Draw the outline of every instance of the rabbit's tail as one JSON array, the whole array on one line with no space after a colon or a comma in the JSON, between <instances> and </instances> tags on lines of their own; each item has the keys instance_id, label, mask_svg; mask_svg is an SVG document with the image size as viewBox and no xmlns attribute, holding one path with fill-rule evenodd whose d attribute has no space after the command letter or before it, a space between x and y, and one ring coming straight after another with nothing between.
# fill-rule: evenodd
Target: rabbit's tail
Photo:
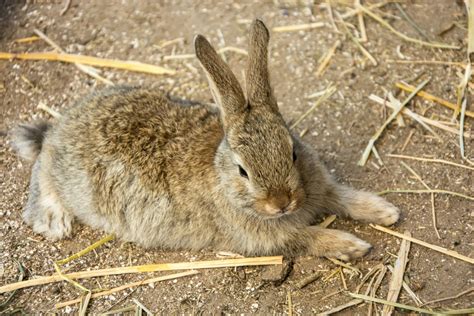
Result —
<instances>
[{"instance_id":1,"label":"rabbit's tail","mask_svg":"<svg viewBox=\"0 0 474 316\"><path fill-rule=\"evenodd\" d=\"M19 156L27 160L31 161L35 161L41 151L44 138L47 131L51 126L51 124L45 121L39 121L29 124L23 124L16 127L12 130L11 134L12 144L14 149L18 152Z\"/></svg>"}]
</instances>

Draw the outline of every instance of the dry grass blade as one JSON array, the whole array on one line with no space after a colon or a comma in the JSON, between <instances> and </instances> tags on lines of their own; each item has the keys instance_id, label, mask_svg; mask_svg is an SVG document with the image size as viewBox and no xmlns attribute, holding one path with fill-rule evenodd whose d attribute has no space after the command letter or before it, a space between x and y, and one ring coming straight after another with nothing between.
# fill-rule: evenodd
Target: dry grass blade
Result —
<instances>
[{"instance_id":1,"label":"dry grass blade","mask_svg":"<svg viewBox=\"0 0 474 316\"><path fill-rule=\"evenodd\" d=\"M467 52L468 56L468 60L470 60L470 56L474 51L474 0L465 0L465 3L467 7L468 11L468 48Z\"/></svg>"},{"instance_id":2,"label":"dry grass blade","mask_svg":"<svg viewBox=\"0 0 474 316\"><path fill-rule=\"evenodd\" d=\"M455 295L438 299L426 302L420 306L428 305L444 301L456 299L464 295L474 292L474 287L472 287Z\"/></svg>"},{"instance_id":3,"label":"dry grass blade","mask_svg":"<svg viewBox=\"0 0 474 316\"><path fill-rule=\"evenodd\" d=\"M446 107L450 109L455 110L457 109L457 105L441 98L435 96L424 91L418 91L417 95L427 100L435 102ZM399 88L408 92L413 92L415 88L415 87L412 86L404 83L399 82L395 85ZM474 118L474 112L469 111L465 111L467 117L468 116Z\"/></svg>"},{"instance_id":4,"label":"dry grass blade","mask_svg":"<svg viewBox=\"0 0 474 316\"><path fill-rule=\"evenodd\" d=\"M363 12L375 20L395 34L404 40L426 46L439 48L446 49L460 49L460 47L452 45L440 43L432 42L427 42L409 37L402 33L398 31L382 18L374 13L369 9L361 5L360 4L357 8L361 9Z\"/></svg>"},{"instance_id":5,"label":"dry grass blade","mask_svg":"<svg viewBox=\"0 0 474 316\"><path fill-rule=\"evenodd\" d=\"M431 197L432 215L432 221L435 232L439 240L441 237L438 230L437 225L436 213L434 201L434 193L431 193ZM418 173L415 172L412 168L402 161L401 164L411 173L418 179L427 190L431 190L431 189L423 180Z\"/></svg>"},{"instance_id":6,"label":"dry grass blade","mask_svg":"<svg viewBox=\"0 0 474 316\"><path fill-rule=\"evenodd\" d=\"M95 298L108 295L130 288L158 282L177 279L183 277L194 275L200 273L197 271L191 270L193 271L189 271L162 276L148 279L141 281L134 282L123 285L109 290L96 293L92 294L90 298ZM82 300L80 299L76 299L56 304L55 307L57 309L78 303Z\"/></svg>"},{"instance_id":7,"label":"dry grass blade","mask_svg":"<svg viewBox=\"0 0 474 316\"><path fill-rule=\"evenodd\" d=\"M402 283L402 285L403 289L407 292L415 304L417 304L417 306L422 306L424 305L422 301L419 298L413 291L409 286L407 282L404 280ZM388 270L390 270L393 274L393 267L389 266L388 265Z\"/></svg>"},{"instance_id":8,"label":"dry grass blade","mask_svg":"<svg viewBox=\"0 0 474 316\"><path fill-rule=\"evenodd\" d=\"M292 32L297 31L308 30L318 28L325 26L325 23L321 22L314 22L316 23L300 24L275 27L271 30L274 32Z\"/></svg>"},{"instance_id":9,"label":"dry grass blade","mask_svg":"<svg viewBox=\"0 0 474 316\"><path fill-rule=\"evenodd\" d=\"M387 301L397 302L400 291L401 291L404 275L408 260L408 255L410 248L410 241L403 239L399 250L397 259L394 266L394 270L390 281L389 288L387 296ZM393 306L385 305L382 312L382 315L390 316L393 312ZM405 231L404 235L411 237L411 233Z\"/></svg>"},{"instance_id":10,"label":"dry grass blade","mask_svg":"<svg viewBox=\"0 0 474 316\"><path fill-rule=\"evenodd\" d=\"M402 16L413 28L415 30L426 40L429 42L430 41L427 35L405 11L402 6L398 3L395 3L395 5L401 14Z\"/></svg>"},{"instance_id":11,"label":"dry grass blade","mask_svg":"<svg viewBox=\"0 0 474 316\"><path fill-rule=\"evenodd\" d=\"M316 72L316 77L320 77L324 72L326 70L329 63L331 59L334 55L337 48L340 46L341 43L338 39L333 45L326 53L323 58Z\"/></svg>"},{"instance_id":12,"label":"dry grass blade","mask_svg":"<svg viewBox=\"0 0 474 316\"><path fill-rule=\"evenodd\" d=\"M14 40L14 43L28 43L39 40L41 38L37 36L32 36L30 37L22 38Z\"/></svg>"},{"instance_id":13,"label":"dry grass blade","mask_svg":"<svg viewBox=\"0 0 474 316\"><path fill-rule=\"evenodd\" d=\"M71 279L78 279L112 275L139 273L178 270L201 269L207 269L231 267L246 266L277 265L282 265L283 256L274 256L272 257L259 257L232 259L203 261L189 262L171 263L151 264L138 266L118 267L95 270L75 272L64 275ZM30 280L0 286L0 293L11 291L22 288L58 282L62 280L61 276L57 274L50 276L42 277Z\"/></svg>"},{"instance_id":14,"label":"dry grass blade","mask_svg":"<svg viewBox=\"0 0 474 316\"><path fill-rule=\"evenodd\" d=\"M75 63L75 66L80 70L92 77L98 80L103 82L108 85L114 85L111 81L103 77L98 74L98 70L92 67L83 65L79 63ZM34 29L34 33L36 34L42 39L56 50L61 53L66 53L63 49L42 32L38 29Z\"/></svg>"},{"instance_id":15,"label":"dry grass blade","mask_svg":"<svg viewBox=\"0 0 474 316\"><path fill-rule=\"evenodd\" d=\"M466 113L467 101L467 86L471 76L472 72L471 64L469 63L466 68L464 76L457 90L458 94L458 101L457 105L460 106L460 115L459 138L462 159L466 159L465 153L464 142L464 122ZM456 116L457 112L456 110L454 115Z\"/></svg>"},{"instance_id":16,"label":"dry grass blade","mask_svg":"<svg viewBox=\"0 0 474 316\"><path fill-rule=\"evenodd\" d=\"M85 293L85 295L79 300L81 300L80 302L79 313L78 311L79 316L86 316L87 314L87 310L91 297L92 293L89 291Z\"/></svg>"},{"instance_id":17,"label":"dry grass blade","mask_svg":"<svg viewBox=\"0 0 474 316\"><path fill-rule=\"evenodd\" d=\"M402 113L409 116L421 125L437 138L441 140L439 136L434 131L430 126L433 126L443 130L454 134L459 135L459 130L445 125L435 120L429 119L412 111L408 108L404 108L401 112ZM382 98L375 95L369 95L369 99L381 105L386 106L393 109L397 108L392 103L387 101ZM471 134L464 131L464 138L471 138Z\"/></svg>"},{"instance_id":18,"label":"dry grass blade","mask_svg":"<svg viewBox=\"0 0 474 316\"><path fill-rule=\"evenodd\" d=\"M368 159L374 145L376 141L381 135L385 129L398 114L402 111L405 106L416 94L420 90L428 83L430 79L426 79L401 103L399 107L397 107L385 122L376 132L371 138L361 158L358 163L359 166L364 166Z\"/></svg>"},{"instance_id":19,"label":"dry grass blade","mask_svg":"<svg viewBox=\"0 0 474 316\"><path fill-rule=\"evenodd\" d=\"M287 296L288 311L288 315L291 316L293 315L293 308L291 292L292 291L288 291Z\"/></svg>"},{"instance_id":20,"label":"dry grass blade","mask_svg":"<svg viewBox=\"0 0 474 316\"><path fill-rule=\"evenodd\" d=\"M371 55L359 41L359 40L355 38L347 27L344 21L339 14L335 13L337 14L340 21L339 21L342 26L342 28L344 32L359 49L367 59L371 62L373 66L377 66L378 64L377 60Z\"/></svg>"},{"instance_id":21,"label":"dry grass blade","mask_svg":"<svg viewBox=\"0 0 474 316\"><path fill-rule=\"evenodd\" d=\"M174 75L176 71L162 67L133 61L124 61L111 59L107 59L82 55L66 54L51 52L15 53L0 52L0 59L38 60L57 61L69 63L77 63L94 66L119 69L131 71L140 72L158 75L168 74L169 75Z\"/></svg>"},{"instance_id":22,"label":"dry grass blade","mask_svg":"<svg viewBox=\"0 0 474 316\"><path fill-rule=\"evenodd\" d=\"M367 37L365 25L364 20L363 14L360 10L357 15L359 27L361 35L361 42L365 42L367 41ZM358 7L356 6L361 5L361 0L354 0L355 7Z\"/></svg>"},{"instance_id":23,"label":"dry grass blade","mask_svg":"<svg viewBox=\"0 0 474 316\"><path fill-rule=\"evenodd\" d=\"M315 104L302 115L290 126L290 129L293 129L310 114L323 102L327 100L330 96L336 92L336 88L332 86L329 86L325 91L325 92L315 103Z\"/></svg>"},{"instance_id":24,"label":"dry grass blade","mask_svg":"<svg viewBox=\"0 0 474 316\"><path fill-rule=\"evenodd\" d=\"M461 62L446 61L430 60L390 60L390 59L385 61L386 63L407 64L411 64L409 65L416 64L434 65L447 66L455 66L464 68L465 64Z\"/></svg>"},{"instance_id":25,"label":"dry grass blade","mask_svg":"<svg viewBox=\"0 0 474 316\"><path fill-rule=\"evenodd\" d=\"M402 189L398 190L385 190L377 193L380 195L383 195L391 193L403 193L420 194L433 193L446 194L455 196L474 201L474 197L469 196L461 193L445 190L439 189L435 189L417 190Z\"/></svg>"},{"instance_id":26,"label":"dry grass blade","mask_svg":"<svg viewBox=\"0 0 474 316\"><path fill-rule=\"evenodd\" d=\"M419 245L426 247L433 250L460 260L473 264L474 264L474 259L460 254L454 251L435 245L422 241L413 237L408 236L378 225L370 224L370 227L397 237L408 240Z\"/></svg>"},{"instance_id":27,"label":"dry grass blade","mask_svg":"<svg viewBox=\"0 0 474 316\"><path fill-rule=\"evenodd\" d=\"M132 301L136 304L138 308L146 312L146 314L152 316L154 315L148 308L144 306L141 302L134 298L132 298Z\"/></svg>"},{"instance_id":28,"label":"dry grass blade","mask_svg":"<svg viewBox=\"0 0 474 316\"><path fill-rule=\"evenodd\" d=\"M412 306L404 304L393 302L389 302L389 301L360 294L352 293L348 293L351 297L362 300L366 301L370 301L399 308L406 310L410 310L424 314L439 315L443 314L448 315L456 315L469 314L474 312L474 308L457 310L433 311Z\"/></svg>"},{"instance_id":29,"label":"dry grass blade","mask_svg":"<svg viewBox=\"0 0 474 316\"><path fill-rule=\"evenodd\" d=\"M317 225L323 228L326 228L332 223L336 220L337 216L335 215L331 215L327 217L320 223Z\"/></svg>"},{"instance_id":30,"label":"dry grass blade","mask_svg":"<svg viewBox=\"0 0 474 316\"><path fill-rule=\"evenodd\" d=\"M108 235L93 244L82 250L64 259L55 262L58 263L56 264L62 265L67 263L82 256L99 247L105 243L114 239L114 235Z\"/></svg>"},{"instance_id":31,"label":"dry grass blade","mask_svg":"<svg viewBox=\"0 0 474 316\"><path fill-rule=\"evenodd\" d=\"M358 268L354 267L347 263L345 263L337 259L333 258L325 257L333 263L340 266L350 270L354 272L358 275L362 275L362 273Z\"/></svg>"},{"instance_id":32,"label":"dry grass blade","mask_svg":"<svg viewBox=\"0 0 474 316\"><path fill-rule=\"evenodd\" d=\"M37 109L38 109L42 110L46 112L56 119L61 117L61 114L58 112L47 106L47 105L40 101L37 107Z\"/></svg>"},{"instance_id":33,"label":"dry grass blade","mask_svg":"<svg viewBox=\"0 0 474 316\"><path fill-rule=\"evenodd\" d=\"M352 300L347 303L337 306L327 311L315 315L322 316L331 315L339 312L350 307L358 305L364 302L364 300L360 299L354 299L356 300Z\"/></svg>"}]
</instances>

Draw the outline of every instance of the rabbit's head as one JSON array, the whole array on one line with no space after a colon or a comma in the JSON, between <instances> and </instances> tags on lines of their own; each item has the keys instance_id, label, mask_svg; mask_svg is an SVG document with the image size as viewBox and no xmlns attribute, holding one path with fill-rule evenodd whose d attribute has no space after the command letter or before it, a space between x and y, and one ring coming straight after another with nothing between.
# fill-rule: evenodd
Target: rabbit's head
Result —
<instances>
[{"instance_id":1,"label":"rabbit's head","mask_svg":"<svg viewBox=\"0 0 474 316\"><path fill-rule=\"evenodd\" d=\"M297 211L303 200L305 195L297 166L298 156L294 140L280 113L270 84L267 63L267 48L269 40L269 33L263 22L257 20L252 24L249 39L249 52L246 76L247 100L238 81L227 64L223 61L205 38L199 34L195 39L194 43L197 57L206 73L214 99L220 110L225 136L217 151L215 161L221 186L224 190L228 201L235 207L265 218L274 218Z\"/></svg>"}]
</instances>

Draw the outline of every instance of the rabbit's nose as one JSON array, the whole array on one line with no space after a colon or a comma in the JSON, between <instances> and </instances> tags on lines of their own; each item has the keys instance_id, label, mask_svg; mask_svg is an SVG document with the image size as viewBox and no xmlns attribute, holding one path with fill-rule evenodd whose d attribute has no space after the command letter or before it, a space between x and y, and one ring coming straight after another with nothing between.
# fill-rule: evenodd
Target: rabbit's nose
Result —
<instances>
[{"instance_id":1,"label":"rabbit's nose","mask_svg":"<svg viewBox=\"0 0 474 316\"><path fill-rule=\"evenodd\" d=\"M289 207L291 202L289 197L286 195L279 195L279 196L268 199L267 202L264 207L267 212L267 213L274 214L284 214L288 212L289 211Z\"/></svg>"}]
</instances>

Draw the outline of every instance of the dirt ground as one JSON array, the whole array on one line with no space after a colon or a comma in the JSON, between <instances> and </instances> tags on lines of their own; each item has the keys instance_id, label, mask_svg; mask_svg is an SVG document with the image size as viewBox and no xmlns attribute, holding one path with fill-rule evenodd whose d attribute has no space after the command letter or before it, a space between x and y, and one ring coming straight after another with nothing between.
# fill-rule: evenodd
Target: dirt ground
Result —
<instances>
[{"instance_id":1,"label":"dirt ground","mask_svg":"<svg viewBox=\"0 0 474 316\"><path fill-rule=\"evenodd\" d=\"M68 52L80 54L164 65L177 71L175 76L157 76L107 69L101 74L115 83L156 87L172 95L206 102L211 100L204 75L195 59L165 61L164 56L175 54L192 54L192 39L198 32L204 35L217 47L231 46L246 49L248 23L255 17L263 19L269 28L279 26L323 21L325 27L295 32L272 33L270 56L271 77L281 110L288 123L300 117L315 101L306 97L324 89L332 82L339 90L296 127L297 132L308 130L303 139L318 150L329 169L342 182L358 188L377 192L388 189L423 189L422 185L400 164L401 160L386 155L393 153L443 159L468 165L461 159L457 135L436 129L442 140L434 138L416 122L406 119L404 128L391 123L375 146L385 166L372 156L364 168L356 165L369 139L390 113L367 98L372 93L384 98L385 90L394 92L402 101L407 95L396 90L394 83L403 80L419 85L423 76L432 78L425 90L439 97L456 103L456 89L463 69L452 65L396 64L387 60L416 60L465 61L467 19L462 1L411 1L401 5L430 39L460 46L460 50L433 49L404 41L370 18L365 18L368 40L363 46L379 61L377 67L371 64L349 38L334 30L326 8L319 3L291 5L292 1L241 2L227 1L74 1L64 15L59 15L64 5L61 1L33 0L28 2L3 0L0 4L0 52L40 52L52 49L41 40L28 43L14 43L16 39L32 36L35 28L41 30ZM69 64L42 61L4 61L0 62L1 127L0 266L0 286L18 280L18 262L24 266L27 279L53 274L53 262L82 249L103 237L103 233L77 224L72 239L51 242L36 234L22 221L21 213L27 197L30 166L17 158L8 145L6 132L18 123L49 115L36 107L41 102L60 112L87 94L105 86ZM323 258L297 257L288 277L280 284L274 284L265 277L269 270L263 267L205 270L195 276L127 290L91 301L88 312L94 314L132 305L135 298L154 313L231 314L243 313L276 314L290 313L287 298L290 292L293 313L305 315L322 312L352 300L345 292L329 295L344 288L339 274L329 276L338 266ZM440 240L433 229L430 194L388 194L387 199L402 209L401 221L391 228L400 232L409 231L417 238L473 257L474 206L472 201L460 197L438 194L434 196ZM405 274L407 283L423 302L454 295L473 287L473 265L413 244ZM68 264L68 271L75 271L152 263L217 259L213 249L199 252L148 250L115 240ZM80 291L65 282L19 290L7 305L0 307L0 313L43 314L49 312L76 313L78 304L56 311L54 304L78 297ZM393 265L400 246L400 239L375 230L366 225L338 218L331 227L352 232L373 244L373 250L365 258L351 263L365 274L379 264ZM474 195L474 171L441 164L405 160L431 187ZM416 97L407 107L424 116L452 124L452 110ZM81 283L88 288L110 288L160 274L156 273L89 279ZM416 38L421 37L402 16L393 3L375 11L403 33ZM432 308L474 308L472 292L459 298L428 305ZM323 76L315 76L320 59L337 40L342 41ZM229 51L225 56L241 81L246 57ZM302 289L295 288L295 283L318 269L323 277ZM353 292L361 279L344 270L347 288ZM391 273L388 272L375 296L386 298ZM342 314L367 314L369 304L362 304L343 311ZM415 306L408 293L402 290L399 302ZM467 156L474 158L473 139L466 139ZM345 13L352 8L338 4L332 6L334 13ZM465 130L472 132L473 120L466 117ZM160 47L163 41L184 38L172 45ZM349 21L358 29L357 17ZM1 302L9 296L1 293ZM457 121L450 126L457 129Z\"/></svg>"}]
</instances>

